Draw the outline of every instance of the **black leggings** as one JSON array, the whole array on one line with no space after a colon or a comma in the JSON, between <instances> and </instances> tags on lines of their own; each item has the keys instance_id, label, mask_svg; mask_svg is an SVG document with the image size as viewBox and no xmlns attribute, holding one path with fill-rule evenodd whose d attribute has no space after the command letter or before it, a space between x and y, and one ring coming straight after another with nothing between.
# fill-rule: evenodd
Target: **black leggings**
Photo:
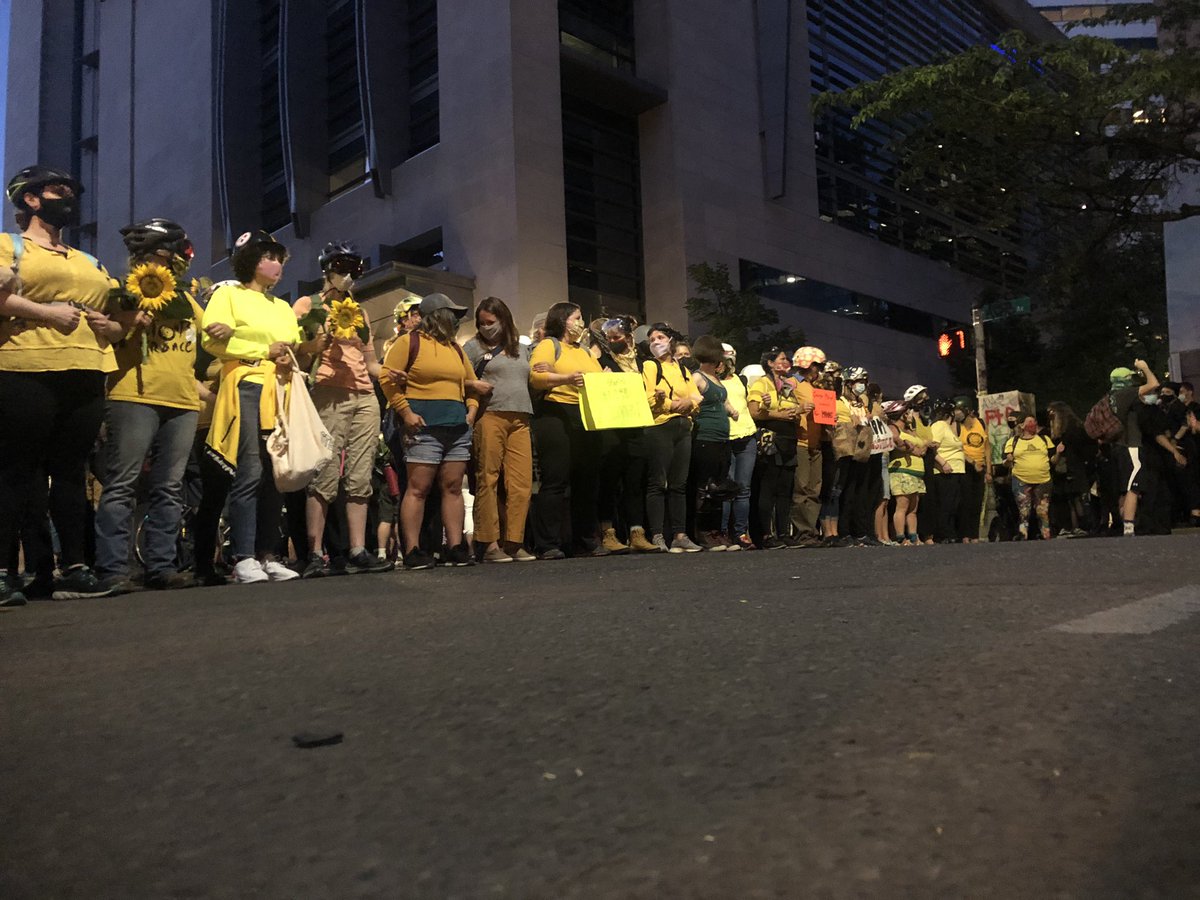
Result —
<instances>
[{"instance_id":1,"label":"black leggings","mask_svg":"<svg viewBox=\"0 0 1200 900\"><path fill-rule=\"evenodd\" d=\"M704 491L709 482L721 483L727 480L730 466L730 444L728 440L718 441L695 440L692 444L692 459L689 483L693 486L696 512L696 530L702 532L718 532L723 530L721 521L722 501L704 498Z\"/></svg>"},{"instance_id":2,"label":"black leggings","mask_svg":"<svg viewBox=\"0 0 1200 900\"><path fill-rule=\"evenodd\" d=\"M752 492L756 498L755 515L756 534L752 534L756 541L761 542L773 534L778 538L789 536L792 500L796 468L797 441L775 434L775 453L767 456L759 456L754 469Z\"/></svg>"},{"instance_id":3,"label":"black leggings","mask_svg":"<svg viewBox=\"0 0 1200 900\"><path fill-rule=\"evenodd\" d=\"M643 526L645 514L646 465L643 429L613 429L600 432L601 460L598 510L600 521L622 526L626 529Z\"/></svg>"},{"instance_id":4,"label":"black leggings","mask_svg":"<svg viewBox=\"0 0 1200 900\"><path fill-rule=\"evenodd\" d=\"M598 434L584 430L578 406L543 400L538 406L531 426L542 478L533 509L535 548L540 553L560 548L563 541L563 514L569 490L572 542L585 549L594 543L597 524L597 509L599 453Z\"/></svg>"},{"instance_id":5,"label":"black leggings","mask_svg":"<svg viewBox=\"0 0 1200 900\"><path fill-rule=\"evenodd\" d=\"M871 456L865 463L846 456L845 481L841 497L838 532L842 536L865 537L874 535L873 511L877 501L875 494L882 491L882 470L877 456ZM872 479L872 468L875 475Z\"/></svg>"},{"instance_id":6,"label":"black leggings","mask_svg":"<svg viewBox=\"0 0 1200 900\"><path fill-rule=\"evenodd\" d=\"M937 483L936 495L938 499L937 514L938 512L937 527L934 536L938 541L960 541L963 536L963 523L960 518L960 496L965 475L961 473L943 474L935 475L933 480Z\"/></svg>"},{"instance_id":7,"label":"black leggings","mask_svg":"<svg viewBox=\"0 0 1200 900\"><path fill-rule=\"evenodd\" d=\"M103 420L105 399L105 375L99 371L76 370L49 372L0 372L0 509L0 552L6 562L23 523L35 528L49 512L60 541L62 567L84 564L87 523L86 475L88 458L92 451ZM27 562L27 567L45 569L45 561Z\"/></svg>"},{"instance_id":8,"label":"black leggings","mask_svg":"<svg viewBox=\"0 0 1200 900\"><path fill-rule=\"evenodd\" d=\"M662 534L669 540L671 535L686 532L686 493L691 454L690 420L677 416L660 424L645 428L645 437L647 453L646 506L646 530L652 534Z\"/></svg>"}]
</instances>

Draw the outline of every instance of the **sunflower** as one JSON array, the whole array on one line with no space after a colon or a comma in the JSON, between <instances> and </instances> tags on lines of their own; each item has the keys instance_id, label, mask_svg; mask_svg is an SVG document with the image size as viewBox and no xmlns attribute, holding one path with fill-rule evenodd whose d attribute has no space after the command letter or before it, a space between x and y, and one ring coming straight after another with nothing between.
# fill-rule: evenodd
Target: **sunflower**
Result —
<instances>
[{"instance_id":1,"label":"sunflower","mask_svg":"<svg viewBox=\"0 0 1200 900\"><path fill-rule=\"evenodd\" d=\"M352 339L365 324L359 305L351 299L333 300L329 319L334 336L341 339Z\"/></svg>"},{"instance_id":2,"label":"sunflower","mask_svg":"<svg viewBox=\"0 0 1200 900\"><path fill-rule=\"evenodd\" d=\"M152 313L160 310L176 297L176 281L171 271L165 266L155 263L145 263L135 267L128 275L125 285L126 290L137 300L139 309Z\"/></svg>"}]
</instances>

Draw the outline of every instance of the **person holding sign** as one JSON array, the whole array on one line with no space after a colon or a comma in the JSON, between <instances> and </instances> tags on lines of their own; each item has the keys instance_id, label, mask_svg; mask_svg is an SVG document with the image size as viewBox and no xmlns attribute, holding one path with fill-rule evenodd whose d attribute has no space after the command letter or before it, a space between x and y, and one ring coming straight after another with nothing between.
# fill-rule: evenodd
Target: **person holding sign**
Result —
<instances>
[{"instance_id":1,"label":"person holding sign","mask_svg":"<svg viewBox=\"0 0 1200 900\"><path fill-rule=\"evenodd\" d=\"M785 349L772 348L763 355L762 364L766 374L751 384L748 393L748 404L752 416L771 437L770 448L766 449L768 442L761 441L754 477L757 505L754 538L763 549L772 550L792 546L789 530L797 450L797 422L803 412L795 391L796 383L789 375L792 360Z\"/></svg>"},{"instance_id":2,"label":"person holding sign","mask_svg":"<svg viewBox=\"0 0 1200 900\"><path fill-rule=\"evenodd\" d=\"M563 559L563 512L569 486L571 535L576 549L585 555L604 556L609 554L596 540L599 457L599 433L585 431L579 409L579 393L586 373L601 372L599 362L580 344L586 328L580 308L571 302L557 302L547 312L544 327L545 338L536 344L531 355L529 384L535 395L532 430L541 472L541 483L534 507L534 549L542 560Z\"/></svg>"},{"instance_id":3,"label":"person holding sign","mask_svg":"<svg viewBox=\"0 0 1200 900\"><path fill-rule=\"evenodd\" d=\"M686 535L686 491L691 453L691 418L701 405L701 396L680 363L674 359L676 332L664 322L650 326L647 336L652 358L642 362L642 375L655 424L646 429L647 463L646 516L653 542L660 550L674 553L698 552L703 549ZM669 533L675 535L668 549L664 536Z\"/></svg>"}]
</instances>

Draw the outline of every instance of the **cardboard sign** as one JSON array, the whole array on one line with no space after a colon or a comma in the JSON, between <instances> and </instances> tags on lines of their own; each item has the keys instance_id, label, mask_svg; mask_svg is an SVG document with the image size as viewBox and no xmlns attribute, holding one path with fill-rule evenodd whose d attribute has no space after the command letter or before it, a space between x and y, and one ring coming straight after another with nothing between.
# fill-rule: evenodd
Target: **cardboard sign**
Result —
<instances>
[{"instance_id":1,"label":"cardboard sign","mask_svg":"<svg viewBox=\"0 0 1200 900\"><path fill-rule=\"evenodd\" d=\"M814 410L812 414L815 423L825 425L836 425L836 406L837 396L834 391L814 388L813 393Z\"/></svg>"},{"instance_id":2,"label":"cardboard sign","mask_svg":"<svg viewBox=\"0 0 1200 900\"><path fill-rule=\"evenodd\" d=\"M1014 391L983 395L979 399L980 417L988 433L991 456L993 464L1000 464L1004 459L1003 447L1013 432L1007 427L1006 419L1009 412L1016 412L1021 419L1035 414L1035 397L1029 393Z\"/></svg>"},{"instance_id":3,"label":"cardboard sign","mask_svg":"<svg viewBox=\"0 0 1200 900\"><path fill-rule=\"evenodd\" d=\"M585 429L591 431L607 429L652 426L653 421L642 376L638 373L602 373L585 373L583 386L580 391L580 412Z\"/></svg>"},{"instance_id":4,"label":"cardboard sign","mask_svg":"<svg viewBox=\"0 0 1200 900\"><path fill-rule=\"evenodd\" d=\"M870 421L870 425L873 435L872 456L893 450L895 446L894 438L886 420L874 416Z\"/></svg>"}]
</instances>

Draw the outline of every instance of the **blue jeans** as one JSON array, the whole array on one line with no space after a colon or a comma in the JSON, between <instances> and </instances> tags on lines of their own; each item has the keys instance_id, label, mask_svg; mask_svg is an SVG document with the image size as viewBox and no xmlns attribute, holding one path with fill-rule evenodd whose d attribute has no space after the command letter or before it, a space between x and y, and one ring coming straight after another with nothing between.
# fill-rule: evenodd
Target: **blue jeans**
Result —
<instances>
[{"instance_id":1,"label":"blue jeans","mask_svg":"<svg viewBox=\"0 0 1200 900\"><path fill-rule=\"evenodd\" d=\"M147 454L153 453L147 484L148 511L145 529L145 569L151 575L169 573L176 569L177 546L182 510L182 481L197 426L198 412L133 402L109 400L106 408L107 438L104 449L105 459L103 489L96 515L96 571L102 576L128 576L137 486Z\"/></svg>"},{"instance_id":2,"label":"blue jeans","mask_svg":"<svg viewBox=\"0 0 1200 900\"><path fill-rule=\"evenodd\" d=\"M239 433L236 470L229 496L230 541L235 561L267 553L273 548L264 543L270 538L265 527L260 535L260 517L263 525L272 520L277 523L280 517L281 498L275 486L273 472L265 458L265 439L260 428L259 409L263 385L242 380L239 384ZM264 546L258 546L260 537Z\"/></svg>"},{"instance_id":3,"label":"blue jeans","mask_svg":"<svg viewBox=\"0 0 1200 900\"><path fill-rule=\"evenodd\" d=\"M722 513L722 531L726 527L732 512L733 522L732 536L736 539L740 535L748 533L752 477L757 457L757 443L755 435L730 441L731 456L730 461L729 478L740 486L735 499L724 503Z\"/></svg>"}]
</instances>

